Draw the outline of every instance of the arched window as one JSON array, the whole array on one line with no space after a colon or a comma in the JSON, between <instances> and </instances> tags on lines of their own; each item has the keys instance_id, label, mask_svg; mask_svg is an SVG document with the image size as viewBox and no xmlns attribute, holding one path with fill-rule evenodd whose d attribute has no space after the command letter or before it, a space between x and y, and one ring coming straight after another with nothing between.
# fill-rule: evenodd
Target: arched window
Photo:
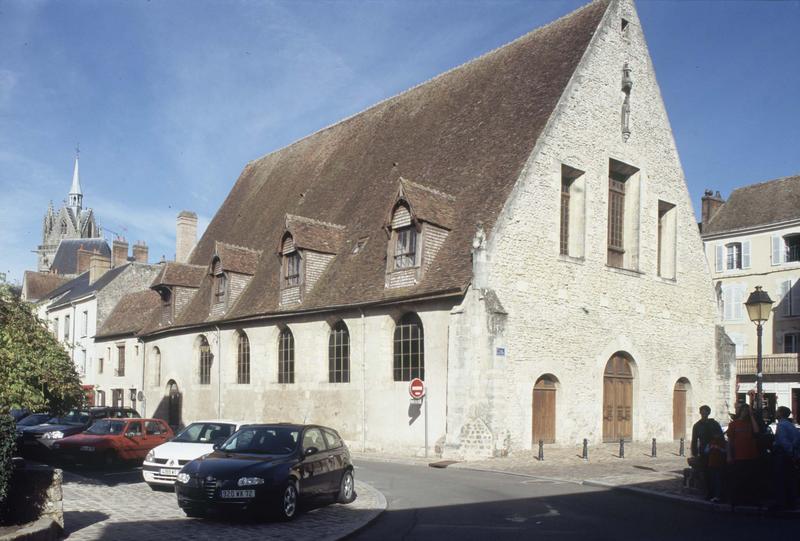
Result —
<instances>
[{"instance_id":1,"label":"arched window","mask_svg":"<svg viewBox=\"0 0 800 541\"><path fill-rule=\"evenodd\" d=\"M350 381L350 360L349 333L346 325L343 321L339 321L332 329L329 338L329 382L334 383L346 383Z\"/></svg>"},{"instance_id":2,"label":"arched window","mask_svg":"<svg viewBox=\"0 0 800 541\"><path fill-rule=\"evenodd\" d=\"M206 385L211 383L211 369L213 361L213 357L210 346L205 336L201 335L200 340L199 352L200 352L199 364L200 372L200 384Z\"/></svg>"},{"instance_id":3,"label":"arched window","mask_svg":"<svg viewBox=\"0 0 800 541\"><path fill-rule=\"evenodd\" d=\"M408 313L402 317L395 329L393 344L394 357L393 364L394 381L409 381L417 377L424 379L424 335L422 323L418 316L413 313Z\"/></svg>"},{"instance_id":4,"label":"arched window","mask_svg":"<svg viewBox=\"0 0 800 541\"><path fill-rule=\"evenodd\" d=\"M292 333L287 327L281 330L279 338L278 361L279 361L278 372L278 383L294 383L294 341Z\"/></svg>"},{"instance_id":5,"label":"arched window","mask_svg":"<svg viewBox=\"0 0 800 541\"><path fill-rule=\"evenodd\" d=\"M401 204L396 207L393 214L391 226L392 231L393 253L393 261L394 269L401 269L415 267L417 260L417 231L411 219L409 208Z\"/></svg>"},{"instance_id":6,"label":"arched window","mask_svg":"<svg viewBox=\"0 0 800 541\"><path fill-rule=\"evenodd\" d=\"M246 334L242 330L238 333L237 356L237 384L250 384L250 351L249 340Z\"/></svg>"},{"instance_id":7,"label":"arched window","mask_svg":"<svg viewBox=\"0 0 800 541\"><path fill-rule=\"evenodd\" d=\"M152 351L153 362L155 374L155 384L160 386L161 376L161 355L160 351L158 347L154 347Z\"/></svg>"}]
</instances>

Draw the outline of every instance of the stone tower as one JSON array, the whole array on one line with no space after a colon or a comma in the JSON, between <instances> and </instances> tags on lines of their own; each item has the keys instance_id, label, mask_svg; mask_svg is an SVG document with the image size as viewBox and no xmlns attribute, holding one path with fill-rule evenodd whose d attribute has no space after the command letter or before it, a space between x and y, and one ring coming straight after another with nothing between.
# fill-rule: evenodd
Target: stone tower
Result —
<instances>
[{"instance_id":1,"label":"stone tower","mask_svg":"<svg viewBox=\"0 0 800 541\"><path fill-rule=\"evenodd\" d=\"M56 212L51 200L43 221L42 242L38 247L38 263L37 267L40 272L45 272L49 271L59 244L61 240L70 239L88 239L100 237L100 229L93 212L90 208L83 209L83 197L79 174L79 153L76 149L76 154L71 187L67 198Z\"/></svg>"}]
</instances>

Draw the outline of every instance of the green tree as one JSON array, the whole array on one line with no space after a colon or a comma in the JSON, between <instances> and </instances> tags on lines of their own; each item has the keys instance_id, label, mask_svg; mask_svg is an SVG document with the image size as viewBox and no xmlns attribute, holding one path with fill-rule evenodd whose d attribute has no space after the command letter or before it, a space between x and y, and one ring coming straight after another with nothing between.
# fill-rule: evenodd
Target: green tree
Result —
<instances>
[{"instance_id":1,"label":"green tree","mask_svg":"<svg viewBox=\"0 0 800 541\"><path fill-rule=\"evenodd\" d=\"M84 395L76 369L65 349L32 312L30 306L15 297L7 286L0 284L0 414L6 413L13 408L25 408L59 414L81 405L84 400Z\"/></svg>"}]
</instances>

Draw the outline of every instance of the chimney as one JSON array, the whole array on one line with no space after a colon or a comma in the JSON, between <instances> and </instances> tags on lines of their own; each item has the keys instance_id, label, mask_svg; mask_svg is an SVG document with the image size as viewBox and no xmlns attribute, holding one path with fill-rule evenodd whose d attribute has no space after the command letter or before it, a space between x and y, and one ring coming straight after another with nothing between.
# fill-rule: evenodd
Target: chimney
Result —
<instances>
[{"instance_id":1,"label":"chimney","mask_svg":"<svg viewBox=\"0 0 800 541\"><path fill-rule=\"evenodd\" d=\"M176 240L176 262L181 263L186 263L196 243L197 235L197 216L194 212L188 211L181 211L178 215L177 219Z\"/></svg>"},{"instance_id":2,"label":"chimney","mask_svg":"<svg viewBox=\"0 0 800 541\"><path fill-rule=\"evenodd\" d=\"M112 261L113 267L118 267L124 265L128 262L128 242L122 237L117 237L112 244Z\"/></svg>"},{"instance_id":3,"label":"chimney","mask_svg":"<svg viewBox=\"0 0 800 541\"><path fill-rule=\"evenodd\" d=\"M90 255L89 270L89 284L93 283L107 272L111 267L111 259L103 256L96 251Z\"/></svg>"},{"instance_id":4,"label":"chimney","mask_svg":"<svg viewBox=\"0 0 800 541\"><path fill-rule=\"evenodd\" d=\"M710 190L705 190L702 200L701 207L701 232L711 220L725 202L725 201L721 196L719 190L714 193Z\"/></svg>"},{"instance_id":5,"label":"chimney","mask_svg":"<svg viewBox=\"0 0 800 541\"><path fill-rule=\"evenodd\" d=\"M134 261L139 263L148 264L148 247L144 241L137 241L132 247Z\"/></svg>"},{"instance_id":6,"label":"chimney","mask_svg":"<svg viewBox=\"0 0 800 541\"><path fill-rule=\"evenodd\" d=\"M89 270L90 263L90 259L92 255L91 251L85 249L82 243L77 251L76 270L76 274L81 274Z\"/></svg>"}]
</instances>

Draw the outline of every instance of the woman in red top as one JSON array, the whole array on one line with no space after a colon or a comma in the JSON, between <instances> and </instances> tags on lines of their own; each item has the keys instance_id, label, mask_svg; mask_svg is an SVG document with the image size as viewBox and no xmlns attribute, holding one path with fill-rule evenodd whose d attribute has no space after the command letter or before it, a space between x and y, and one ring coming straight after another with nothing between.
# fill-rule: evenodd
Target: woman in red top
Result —
<instances>
[{"instance_id":1,"label":"woman in red top","mask_svg":"<svg viewBox=\"0 0 800 541\"><path fill-rule=\"evenodd\" d=\"M732 507L739 503L746 494L754 496L759 454L757 440L757 435L759 431L759 427L751 409L747 404L739 404L736 417L728 426L726 433L728 440L728 462L730 466L731 502Z\"/></svg>"}]
</instances>

